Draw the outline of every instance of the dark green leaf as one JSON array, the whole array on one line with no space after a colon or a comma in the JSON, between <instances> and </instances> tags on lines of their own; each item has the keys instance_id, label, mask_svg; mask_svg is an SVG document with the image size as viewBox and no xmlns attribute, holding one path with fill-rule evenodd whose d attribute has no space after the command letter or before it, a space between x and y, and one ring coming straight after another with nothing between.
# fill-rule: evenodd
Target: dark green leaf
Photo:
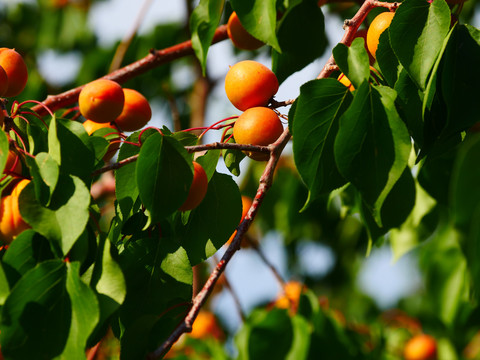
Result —
<instances>
[{"instance_id":1,"label":"dark green leaf","mask_svg":"<svg viewBox=\"0 0 480 360\"><path fill-rule=\"evenodd\" d=\"M399 69L399 63L392 48L390 44L390 35L389 31L384 31L381 35L379 40L379 44L375 56L381 71L388 84L393 87L397 81Z\"/></svg>"},{"instance_id":2,"label":"dark green leaf","mask_svg":"<svg viewBox=\"0 0 480 360\"><path fill-rule=\"evenodd\" d=\"M340 126L334 147L336 163L341 174L359 190L379 226L382 226L381 211L383 203L396 182L402 174L407 164L411 148L410 138L406 128L396 111L394 103L396 94L392 89L385 87L370 87L366 82L359 88L351 105L340 119Z\"/></svg>"},{"instance_id":3,"label":"dark green leaf","mask_svg":"<svg viewBox=\"0 0 480 360\"><path fill-rule=\"evenodd\" d=\"M395 15L389 29L391 46L400 62L420 89L425 90L427 79L439 53L443 45L444 39L448 32L450 27L450 11L448 6L445 1L441 0L430 3L422 0L406 0L396 11Z\"/></svg>"},{"instance_id":4,"label":"dark green leaf","mask_svg":"<svg viewBox=\"0 0 480 360\"><path fill-rule=\"evenodd\" d=\"M300 70L317 58L324 52L327 42L325 35L324 22L324 18L322 13L315 1L304 1L290 6L286 12L282 17L278 26L277 35L281 50L281 53L273 49L272 58L272 69L281 84L289 75Z\"/></svg>"},{"instance_id":5,"label":"dark green leaf","mask_svg":"<svg viewBox=\"0 0 480 360\"><path fill-rule=\"evenodd\" d=\"M305 205L306 208L309 204L323 194L327 193L345 184L345 180L338 171L334 156L333 147L338 128L339 119L351 102L352 96L346 87L334 79L312 80L300 88L300 95L296 102L296 110L293 117L289 117L293 135L293 149L295 162L299 172L309 191L309 197Z\"/></svg>"},{"instance_id":6,"label":"dark green leaf","mask_svg":"<svg viewBox=\"0 0 480 360\"><path fill-rule=\"evenodd\" d=\"M216 29L220 21L224 4L224 0L201 0L192 13L190 20L190 27L192 42L192 46L198 59L199 59L202 66L203 72L205 75L206 63L208 49L211 44Z\"/></svg>"},{"instance_id":7,"label":"dark green leaf","mask_svg":"<svg viewBox=\"0 0 480 360\"><path fill-rule=\"evenodd\" d=\"M43 152L36 155L34 159L27 157L26 160L31 172L35 189L36 198L39 199L40 203L45 206L48 206L57 184L59 176L59 166L52 156Z\"/></svg>"},{"instance_id":8,"label":"dark green leaf","mask_svg":"<svg viewBox=\"0 0 480 360\"><path fill-rule=\"evenodd\" d=\"M208 190L205 198L199 206L191 212L188 223L185 227L178 230L181 237L181 245L186 249L189 258L192 265L196 265L212 255L225 243L238 225L241 217L241 198L240 193L236 184L230 176L223 174L215 173L208 185Z\"/></svg>"},{"instance_id":9,"label":"dark green leaf","mask_svg":"<svg viewBox=\"0 0 480 360\"><path fill-rule=\"evenodd\" d=\"M0 166L1 172L2 174L4 170L6 165L9 151L9 141L5 132L3 130L0 135Z\"/></svg>"},{"instance_id":10,"label":"dark green leaf","mask_svg":"<svg viewBox=\"0 0 480 360\"><path fill-rule=\"evenodd\" d=\"M136 168L136 179L140 197L145 208L149 211L153 222L157 222L176 211L183 203L187 197L188 193L193 177L193 167L189 155L183 147L176 140L171 137L162 135L158 133L149 137L142 146L139 155Z\"/></svg>"},{"instance_id":11,"label":"dark green leaf","mask_svg":"<svg viewBox=\"0 0 480 360\"><path fill-rule=\"evenodd\" d=\"M6 358L25 359L50 359L61 354L66 343L71 323L71 305L66 289L66 283L67 273L65 264L60 260L50 260L42 263L28 272L20 279L12 290L2 309L1 336L2 353Z\"/></svg>"}]
</instances>

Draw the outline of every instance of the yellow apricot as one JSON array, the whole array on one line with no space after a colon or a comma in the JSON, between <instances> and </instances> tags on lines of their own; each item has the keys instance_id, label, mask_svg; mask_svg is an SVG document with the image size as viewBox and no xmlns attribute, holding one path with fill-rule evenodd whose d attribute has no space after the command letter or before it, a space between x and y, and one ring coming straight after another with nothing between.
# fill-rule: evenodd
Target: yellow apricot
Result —
<instances>
[{"instance_id":1,"label":"yellow apricot","mask_svg":"<svg viewBox=\"0 0 480 360\"><path fill-rule=\"evenodd\" d=\"M28 71L25 63L21 55L13 49L5 48L0 48L0 65L4 70L7 76L8 87L4 92L2 96L9 97L16 96L22 92L27 82L28 78Z\"/></svg>"},{"instance_id":2,"label":"yellow apricot","mask_svg":"<svg viewBox=\"0 0 480 360\"><path fill-rule=\"evenodd\" d=\"M122 112L115 120L115 122L122 131L135 131L140 129L146 125L151 118L152 114L151 108L147 99L142 94L135 90L127 88L123 89L124 95L124 104Z\"/></svg>"},{"instance_id":3,"label":"yellow apricot","mask_svg":"<svg viewBox=\"0 0 480 360\"><path fill-rule=\"evenodd\" d=\"M18 206L18 198L21 192L27 184L31 181L24 179L17 184L10 195L3 197L0 201L0 239L6 243L10 243L22 232L30 227L22 218Z\"/></svg>"},{"instance_id":4,"label":"yellow apricot","mask_svg":"<svg viewBox=\"0 0 480 360\"><path fill-rule=\"evenodd\" d=\"M239 19L236 12L232 12L229 18L227 25L227 33L233 44L237 47L241 49L248 50L255 50L259 48L265 44L253 36L244 28Z\"/></svg>"},{"instance_id":5,"label":"yellow apricot","mask_svg":"<svg viewBox=\"0 0 480 360\"><path fill-rule=\"evenodd\" d=\"M368 49L374 58L376 58L376 53L379 42L379 39L381 35L390 25L393 18L395 14L394 12L383 12L378 15L371 23L369 27L367 32L367 36L366 40Z\"/></svg>"}]
</instances>

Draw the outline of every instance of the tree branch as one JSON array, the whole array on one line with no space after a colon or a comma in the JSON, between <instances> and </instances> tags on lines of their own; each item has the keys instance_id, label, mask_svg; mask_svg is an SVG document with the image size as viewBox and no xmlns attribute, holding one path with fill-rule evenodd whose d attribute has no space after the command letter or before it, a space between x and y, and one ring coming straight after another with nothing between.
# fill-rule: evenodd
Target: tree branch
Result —
<instances>
[{"instance_id":1,"label":"tree branch","mask_svg":"<svg viewBox=\"0 0 480 360\"><path fill-rule=\"evenodd\" d=\"M123 83L131 79L147 72L152 69L176 59L194 54L191 39L184 42L167 48L162 50L151 50L150 54L143 58L103 77L103 78L115 81L119 83ZM77 102L79 94L84 85L59 94L49 96L41 103L48 107L51 111L55 111L73 104ZM212 45L228 38L226 29L226 25L221 25L215 32ZM42 116L47 114L46 110L41 105L33 106L33 110Z\"/></svg>"}]
</instances>

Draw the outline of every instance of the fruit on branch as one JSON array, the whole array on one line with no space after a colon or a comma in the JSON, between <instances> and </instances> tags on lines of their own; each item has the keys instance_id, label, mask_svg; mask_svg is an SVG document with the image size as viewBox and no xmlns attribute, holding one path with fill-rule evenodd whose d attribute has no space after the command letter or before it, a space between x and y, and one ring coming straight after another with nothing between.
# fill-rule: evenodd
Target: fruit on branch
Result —
<instances>
[{"instance_id":1,"label":"fruit on branch","mask_svg":"<svg viewBox=\"0 0 480 360\"><path fill-rule=\"evenodd\" d=\"M367 36L368 30L366 29L359 29L354 36L354 39L360 37L364 39L364 45L369 57L369 61L371 65L375 63L375 58L372 54L368 48L367 43Z\"/></svg>"},{"instance_id":2,"label":"fruit on branch","mask_svg":"<svg viewBox=\"0 0 480 360\"><path fill-rule=\"evenodd\" d=\"M227 33L230 39L235 46L241 49L246 50L255 50L259 48L265 44L253 36L244 28L239 19L236 12L232 12L229 18L227 25Z\"/></svg>"},{"instance_id":3,"label":"fruit on branch","mask_svg":"<svg viewBox=\"0 0 480 360\"><path fill-rule=\"evenodd\" d=\"M405 360L437 360L437 346L435 338L429 335L425 334L420 334L411 338L406 344L404 350L404 356Z\"/></svg>"},{"instance_id":4,"label":"fruit on branch","mask_svg":"<svg viewBox=\"0 0 480 360\"><path fill-rule=\"evenodd\" d=\"M83 125L88 134L91 135L96 131L103 128L108 128L112 129L112 133L118 132L115 126L110 123L98 123L90 120L86 120ZM111 160L120 147L120 137L116 138L117 139L110 140L110 144L106 153L103 158L103 162L107 162Z\"/></svg>"},{"instance_id":5,"label":"fruit on branch","mask_svg":"<svg viewBox=\"0 0 480 360\"><path fill-rule=\"evenodd\" d=\"M152 114L151 108L147 99L142 94L135 90L125 88L123 89L124 95L124 103L122 112L115 120L115 122L122 131L135 131L140 129L146 125L151 118Z\"/></svg>"},{"instance_id":6,"label":"fruit on branch","mask_svg":"<svg viewBox=\"0 0 480 360\"><path fill-rule=\"evenodd\" d=\"M394 12L383 12L378 15L371 23L368 29L367 34L367 46L371 54L376 58L376 51L379 43L379 39L381 35L390 25L393 18L395 14Z\"/></svg>"},{"instance_id":7,"label":"fruit on branch","mask_svg":"<svg viewBox=\"0 0 480 360\"><path fill-rule=\"evenodd\" d=\"M205 310L201 310L198 314L192 326L192 331L190 334L191 337L198 339L204 339L210 337L217 339L221 339L223 336L223 332L218 324L218 323L214 314L210 312Z\"/></svg>"},{"instance_id":8,"label":"fruit on branch","mask_svg":"<svg viewBox=\"0 0 480 360\"><path fill-rule=\"evenodd\" d=\"M283 126L277 114L272 109L264 107L254 107L248 109L239 116L234 125L233 130L233 134L235 141L237 144L266 146L272 144L279 138L283 131ZM262 161L268 160L270 154L246 151L245 153L251 158L255 160Z\"/></svg>"},{"instance_id":9,"label":"fruit on branch","mask_svg":"<svg viewBox=\"0 0 480 360\"><path fill-rule=\"evenodd\" d=\"M78 101L81 114L87 119L100 123L108 123L114 121L121 113L124 105L125 97L122 87L116 82L106 79L99 79L87 84L86 84L80 92Z\"/></svg>"},{"instance_id":10,"label":"fruit on branch","mask_svg":"<svg viewBox=\"0 0 480 360\"><path fill-rule=\"evenodd\" d=\"M20 233L29 228L29 226L21 217L18 205L18 198L21 192L30 181L25 179L19 182L13 189L11 194L3 197L0 201L0 239L7 243L11 243Z\"/></svg>"},{"instance_id":11,"label":"fruit on branch","mask_svg":"<svg viewBox=\"0 0 480 360\"><path fill-rule=\"evenodd\" d=\"M0 65L4 70L6 74L7 78L7 88L1 96L8 97L16 96L22 92L27 82L28 78L28 71L25 63L21 55L13 49L5 48L0 48Z\"/></svg>"},{"instance_id":12,"label":"fruit on branch","mask_svg":"<svg viewBox=\"0 0 480 360\"><path fill-rule=\"evenodd\" d=\"M194 168L194 172L192 184L191 184L187 198L179 209L181 211L186 211L191 210L197 207L203 200L207 192L208 186L208 179L206 174L202 166L198 163L194 161L193 164Z\"/></svg>"},{"instance_id":13,"label":"fruit on branch","mask_svg":"<svg viewBox=\"0 0 480 360\"><path fill-rule=\"evenodd\" d=\"M250 108L260 106L266 106L270 100L278 91L279 85L276 75L268 68L262 64L255 61L245 60L231 66L225 78L225 90L228 98L237 109L244 111Z\"/></svg>"}]
</instances>

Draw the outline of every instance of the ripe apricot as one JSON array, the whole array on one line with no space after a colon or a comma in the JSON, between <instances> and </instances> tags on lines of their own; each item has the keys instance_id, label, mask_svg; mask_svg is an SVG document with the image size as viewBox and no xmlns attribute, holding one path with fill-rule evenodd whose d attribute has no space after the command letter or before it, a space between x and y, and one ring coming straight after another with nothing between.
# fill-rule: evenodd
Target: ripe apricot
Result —
<instances>
[{"instance_id":1,"label":"ripe apricot","mask_svg":"<svg viewBox=\"0 0 480 360\"><path fill-rule=\"evenodd\" d=\"M437 347L436 340L432 336L425 334L420 334L411 338L406 344L404 350L404 354L405 360L437 360Z\"/></svg>"},{"instance_id":2,"label":"ripe apricot","mask_svg":"<svg viewBox=\"0 0 480 360\"><path fill-rule=\"evenodd\" d=\"M262 64L251 60L246 60L237 63L230 68L225 79L225 89L227 96L233 105L240 110L244 111L252 107L267 105L271 98L275 95L278 90L279 85L277 77L272 71Z\"/></svg>"},{"instance_id":3,"label":"ripe apricot","mask_svg":"<svg viewBox=\"0 0 480 360\"><path fill-rule=\"evenodd\" d=\"M351 82L345 75L346 74L341 73L337 79L340 82L347 87L350 91L354 91L355 89Z\"/></svg>"},{"instance_id":4,"label":"ripe apricot","mask_svg":"<svg viewBox=\"0 0 480 360\"><path fill-rule=\"evenodd\" d=\"M22 232L30 227L21 217L18 205L18 198L21 192L28 184L31 181L24 179L17 184L10 195L3 197L0 201L0 239L7 243L11 243L17 235L18 236Z\"/></svg>"},{"instance_id":5,"label":"ripe apricot","mask_svg":"<svg viewBox=\"0 0 480 360\"><path fill-rule=\"evenodd\" d=\"M121 114L115 119L115 123L124 131L135 131L140 129L146 125L151 118L152 114L151 108L147 99L142 94L135 90L123 88L124 96L124 105Z\"/></svg>"},{"instance_id":6,"label":"ripe apricot","mask_svg":"<svg viewBox=\"0 0 480 360\"><path fill-rule=\"evenodd\" d=\"M223 333L220 327L217 322L216 318L214 314L210 312L205 310L201 310L198 314L192 326L192 331L190 334L191 337L198 339L204 339L210 336L212 336L217 339L223 338Z\"/></svg>"},{"instance_id":7,"label":"ripe apricot","mask_svg":"<svg viewBox=\"0 0 480 360\"><path fill-rule=\"evenodd\" d=\"M5 48L0 48L0 65L4 70L7 76L7 80L8 84L7 89L2 96L9 97L16 96L22 92L27 82L28 78L28 73L26 65L21 55L13 49Z\"/></svg>"},{"instance_id":8,"label":"ripe apricot","mask_svg":"<svg viewBox=\"0 0 480 360\"><path fill-rule=\"evenodd\" d=\"M109 123L116 119L121 113L124 105L125 97L122 87L116 82L106 79L99 79L87 84L86 84L80 92L78 101L81 114L87 119L100 123Z\"/></svg>"},{"instance_id":9,"label":"ripe apricot","mask_svg":"<svg viewBox=\"0 0 480 360\"><path fill-rule=\"evenodd\" d=\"M272 109L264 107L254 107L247 110L239 116L234 125L233 130L233 135L237 144L245 144L267 146L274 142L279 138L283 131L283 126L277 114ZM244 152L250 157L255 160L268 160L269 154L254 152Z\"/></svg>"},{"instance_id":10,"label":"ripe apricot","mask_svg":"<svg viewBox=\"0 0 480 360\"><path fill-rule=\"evenodd\" d=\"M88 134L91 135L96 131L102 128L108 128L112 129L112 133L118 131L112 124L108 123L97 123L90 120L86 120L83 125ZM110 141L110 145L106 153L103 158L103 162L107 162L111 160L119 148L121 142L116 139Z\"/></svg>"},{"instance_id":11,"label":"ripe apricot","mask_svg":"<svg viewBox=\"0 0 480 360\"><path fill-rule=\"evenodd\" d=\"M284 284L284 288L275 301L274 306L278 308L286 309L290 309L292 312L296 312L300 299L301 294L303 290L303 284L297 281L290 281Z\"/></svg>"},{"instance_id":12,"label":"ripe apricot","mask_svg":"<svg viewBox=\"0 0 480 360\"><path fill-rule=\"evenodd\" d=\"M265 44L253 36L244 28L239 19L236 12L232 12L229 18L227 25L227 33L229 37L235 46L241 49L248 50L255 50L259 48Z\"/></svg>"},{"instance_id":13,"label":"ripe apricot","mask_svg":"<svg viewBox=\"0 0 480 360\"><path fill-rule=\"evenodd\" d=\"M381 35L390 25L393 18L395 14L394 12L383 12L378 15L371 23L369 27L367 32L367 36L366 40L368 49L374 58L376 58L376 53L379 41Z\"/></svg>"},{"instance_id":14,"label":"ripe apricot","mask_svg":"<svg viewBox=\"0 0 480 360\"><path fill-rule=\"evenodd\" d=\"M208 179L206 174L202 166L198 163L194 161L193 164L194 168L194 172L192 184L191 184L187 198L179 209L181 211L186 211L191 210L197 207L201 203L205 196L207 192L208 186Z\"/></svg>"}]
</instances>

